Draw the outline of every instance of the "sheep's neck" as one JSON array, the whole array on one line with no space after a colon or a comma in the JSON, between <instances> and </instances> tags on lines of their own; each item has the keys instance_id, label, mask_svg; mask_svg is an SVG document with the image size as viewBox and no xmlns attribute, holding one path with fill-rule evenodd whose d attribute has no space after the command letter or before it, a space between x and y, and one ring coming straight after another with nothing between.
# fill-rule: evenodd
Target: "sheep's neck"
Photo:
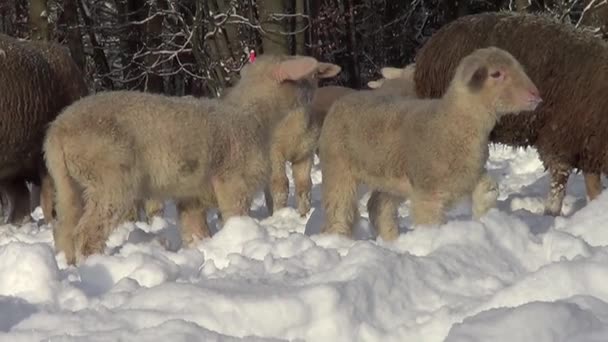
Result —
<instances>
[{"instance_id":1,"label":"sheep's neck","mask_svg":"<svg viewBox=\"0 0 608 342\"><path fill-rule=\"evenodd\" d=\"M255 121L255 134L264 141L268 142L271 138L272 132L280 120L281 110L271 102L265 99L258 99L246 105L246 106L250 120Z\"/></svg>"},{"instance_id":2,"label":"sheep's neck","mask_svg":"<svg viewBox=\"0 0 608 342\"><path fill-rule=\"evenodd\" d=\"M277 108L276 101L273 97L277 94L268 94L271 90L259 88L263 86L261 86L256 89L250 89L250 86L244 82L241 82L226 96L225 101L241 108L241 110L246 110L253 120L258 123L258 134L265 134L273 129L275 124L281 119L276 117L280 114Z\"/></svg>"},{"instance_id":3,"label":"sheep's neck","mask_svg":"<svg viewBox=\"0 0 608 342\"><path fill-rule=\"evenodd\" d=\"M454 92L447 92L440 104L442 110L438 111L447 117L445 119L454 123L453 127L457 127L462 130L466 130L475 135L488 139L491 131L494 127L497 121L497 116L491 107L476 97L457 94Z\"/></svg>"}]
</instances>

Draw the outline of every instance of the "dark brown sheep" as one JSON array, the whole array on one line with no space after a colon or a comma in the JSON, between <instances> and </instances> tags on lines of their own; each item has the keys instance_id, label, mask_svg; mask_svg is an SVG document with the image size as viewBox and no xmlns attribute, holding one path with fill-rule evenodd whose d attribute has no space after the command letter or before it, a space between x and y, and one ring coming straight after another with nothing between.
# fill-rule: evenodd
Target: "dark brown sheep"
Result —
<instances>
[{"instance_id":1,"label":"dark brown sheep","mask_svg":"<svg viewBox=\"0 0 608 342\"><path fill-rule=\"evenodd\" d=\"M30 208L27 189L25 182L30 182L37 186L41 186L41 179L46 173L41 151L46 125L56 117L61 109L71 102L67 100L69 94L79 86L79 79L69 78L73 71L71 67L76 67L67 50L55 44L25 41L20 41L7 35L0 34L0 73L3 77L0 81L0 144L3 148L0 154L0 189L6 200L3 204L9 207L5 222L18 223L29 219Z\"/></svg>"},{"instance_id":2,"label":"dark brown sheep","mask_svg":"<svg viewBox=\"0 0 608 342\"><path fill-rule=\"evenodd\" d=\"M552 215L560 214L567 181L572 168L584 171L588 197L593 200L601 191L600 173L608 171L608 145L605 140L608 130L608 98L606 94L606 81L608 77L608 45L592 35L544 15L521 14L509 12L499 12L464 16L446 25L437 31L417 53L414 79L418 96L436 98L443 95L460 60L475 49L492 45L507 50L521 63L532 80L538 87L544 100L543 104L533 112L522 115L506 115L495 127L490 137L491 142L521 147L534 146L551 177L551 188L545 206L545 213Z\"/></svg>"}]
</instances>

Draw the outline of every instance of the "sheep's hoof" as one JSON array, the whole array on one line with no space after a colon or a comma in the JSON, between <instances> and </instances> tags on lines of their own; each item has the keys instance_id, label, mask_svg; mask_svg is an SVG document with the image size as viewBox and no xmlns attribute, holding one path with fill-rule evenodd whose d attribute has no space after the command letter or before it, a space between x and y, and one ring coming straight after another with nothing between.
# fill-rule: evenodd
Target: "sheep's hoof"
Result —
<instances>
[{"instance_id":1,"label":"sheep's hoof","mask_svg":"<svg viewBox=\"0 0 608 342\"><path fill-rule=\"evenodd\" d=\"M552 208L545 208L543 213L546 217L547 216L557 217L561 215L561 210L556 210Z\"/></svg>"},{"instance_id":2,"label":"sheep's hoof","mask_svg":"<svg viewBox=\"0 0 608 342\"><path fill-rule=\"evenodd\" d=\"M379 234L383 241L388 242L394 241L399 237L400 233L398 228L391 228L393 229L383 230L385 231L380 231Z\"/></svg>"},{"instance_id":3,"label":"sheep's hoof","mask_svg":"<svg viewBox=\"0 0 608 342\"><path fill-rule=\"evenodd\" d=\"M298 210L300 217L304 218L305 217L307 216L310 211L310 206L303 207L305 208L300 207Z\"/></svg>"},{"instance_id":4,"label":"sheep's hoof","mask_svg":"<svg viewBox=\"0 0 608 342\"><path fill-rule=\"evenodd\" d=\"M321 230L321 234L328 235L332 235L341 236L349 238L352 238L352 231L347 226L339 225L325 225Z\"/></svg>"},{"instance_id":5,"label":"sheep's hoof","mask_svg":"<svg viewBox=\"0 0 608 342\"><path fill-rule=\"evenodd\" d=\"M307 216L311 209L311 202L310 193L303 193L298 196L298 211L301 217L305 217Z\"/></svg>"}]
</instances>

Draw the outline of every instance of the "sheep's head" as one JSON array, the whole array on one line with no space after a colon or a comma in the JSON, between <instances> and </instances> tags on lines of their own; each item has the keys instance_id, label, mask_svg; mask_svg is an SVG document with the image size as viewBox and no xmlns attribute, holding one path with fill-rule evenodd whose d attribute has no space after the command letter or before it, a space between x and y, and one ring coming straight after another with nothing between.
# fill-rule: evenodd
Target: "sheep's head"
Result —
<instances>
[{"instance_id":1,"label":"sheep's head","mask_svg":"<svg viewBox=\"0 0 608 342\"><path fill-rule=\"evenodd\" d=\"M241 72L242 77L241 81L254 80L258 84L251 84L251 87L260 89L264 88L274 96L283 99L294 99L294 105L298 106L309 105L311 101L318 84L318 80L322 78L328 78L336 76L341 70L340 66L330 63L320 62L315 58L307 56L267 55L257 56L254 62L246 65Z\"/></svg>"},{"instance_id":2,"label":"sheep's head","mask_svg":"<svg viewBox=\"0 0 608 342\"><path fill-rule=\"evenodd\" d=\"M404 78L409 79L413 79L415 70L415 63L412 63L407 65L407 66L403 68L389 67L383 67L380 71L383 78L388 79Z\"/></svg>"},{"instance_id":3,"label":"sheep's head","mask_svg":"<svg viewBox=\"0 0 608 342\"><path fill-rule=\"evenodd\" d=\"M382 77L381 79L369 81L367 84L370 89L379 89L388 94L392 94L409 97L416 97L414 78L415 64L413 63L403 68L389 67L384 67L380 70Z\"/></svg>"},{"instance_id":4,"label":"sheep's head","mask_svg":"<svg viewBox=\"0 0 608 342\"><path fill-rule=\"evenodd\" d=\"M456 70L455 83L456 87L474 97L471 101L480 101L499 115L511 113L515 114L524 111L534 111L542 101L536 86L530 79L519 62L507 51L494 47L489 47L476 50L463 58Z\"/></svg>"}]
</instances>

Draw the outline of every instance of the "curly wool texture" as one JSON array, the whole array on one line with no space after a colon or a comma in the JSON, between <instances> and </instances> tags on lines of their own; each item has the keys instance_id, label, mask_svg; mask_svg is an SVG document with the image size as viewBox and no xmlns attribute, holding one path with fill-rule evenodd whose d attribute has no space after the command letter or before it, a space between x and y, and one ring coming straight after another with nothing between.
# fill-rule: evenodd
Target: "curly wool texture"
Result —
<instances>
[{"instance_id":1,"label":"curly wool texture","mask_svg":"<svg viewBox=\"0 0 608 342\"><path fill-rule=\"evenodd\" d=\"M0 44L2 48L0 71L4 77L0 84L0 114L2 118L0 126L0 142L5 148L0 155L0 190L9 202L2 204L9 206L6 220L14 223L23 218L27 220L31 211L39 201L34 192L32 194L34 203L30 203L30 194L25 182L31 182L36 185L47 184L42 195L45 199L43 205L46 221L50 220L52 190L48 180L43 180L46 176L46 168L42 159L41 144L48 124L68 105L87 94L88 90L80 70L72 58L68 49L56 43L43 41L21 41L6 35L0 35Z\"/></svg>"},{"instance_id":2,"label":"curly wool texture","mask_svg":"<svg viewBox=\"0 0 608 342\"><path fill-rule=\"evenodd\" d=\"M41 148L46 124L54 119L61 108L60 98L55 94L59 84L48 61L33 46L20 42L9 36L0 34L0 48L3 52L0 56L0 73L2 77L0 81L0 144L2 148L0 155L0 179L7 180L17 176L28 176L35 175L41 155Z\"/></svg>"},{"instance_id":3,"label":"curly wool texture","mask_svg":"<svg viewBox=\"0 0 608 342\"><path fill-rule=\"evenodd\" d=\"M203 213L216 203L224 219L246 214L254 193L267 181L270 170L269 152L273 128L292 110L308 104L318 82L310 76L326 65L310 57L264 55L242 68L240 82L220 101L188 99L131 91L103 92L80 100L69 106L49 127L44 144L45 160L56 187L58 225L54 229L56 249L65 252L69 263L94 253L102 252L109 233L126 215L133 201L144 199L172 199L176 202L182 225L182 241L187 244L210 235Z\"/></svg>"}]
</instances>

